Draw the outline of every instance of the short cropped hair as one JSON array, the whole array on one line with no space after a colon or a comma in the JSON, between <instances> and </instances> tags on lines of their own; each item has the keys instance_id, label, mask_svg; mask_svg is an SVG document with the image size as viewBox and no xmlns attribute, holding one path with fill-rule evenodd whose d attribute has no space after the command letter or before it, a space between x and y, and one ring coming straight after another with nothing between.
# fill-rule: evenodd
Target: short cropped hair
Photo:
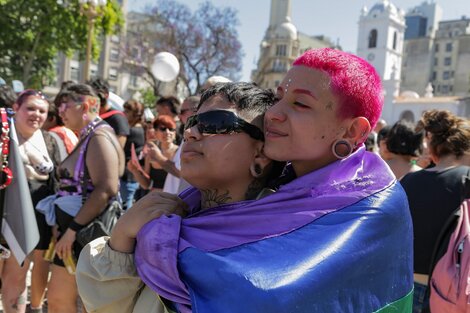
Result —
<instances>
[{"instance_id":1,"label":"short cropped hair","mask_svg":"<svg viewBox=\"0 0 470 313\"><path fill-rule=\"evenodd\" d=\"M200 102L198 108L199 109L204 102L216 95L221 96L233 104L234 104L238 112L249 115L254 118L265 113L275 102L275 93L270 89L266 89L259 87L254 83L240 82L229 82L227 83L218 83L207 89L202 93Z\"/></svg>"},{"instance_id":2,"label":"short cropped hair","mask_svg":"<svg viewBox=\"0 0 470 313\"><path fill-rule=\"evenodd\" d=\"M339 116L343 118L364 116L369 122L373 130L381 114L383 103L383 97L381 80L374 67L363 59L355 55L345 52L330 48L322 48L308 50L295 60L293 65L296 66L302 65L317 70L322 71L328 75L331 81L330 88L333 93L339 98L340 103L339 112Z\"/></svg>"}]
</instances>

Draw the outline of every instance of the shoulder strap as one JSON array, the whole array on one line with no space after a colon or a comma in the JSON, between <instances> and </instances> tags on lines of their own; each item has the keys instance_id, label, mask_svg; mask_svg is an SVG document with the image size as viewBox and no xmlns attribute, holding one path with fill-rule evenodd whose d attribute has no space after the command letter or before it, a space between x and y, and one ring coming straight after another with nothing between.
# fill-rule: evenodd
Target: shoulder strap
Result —
<instances>
[{"instance_id":1,"label":"shoulder strap","mask_svg":"<svg viewBox=\"0 0 470 313\"><path fill-rule=\"evenodd\" d=\"M459 205L457 209L453 211L453 212L446 221L438 236L438 238L434 246L429 270L429 276L430 278L439 259L441 249L442 250L443 246L449 237L455 229L457 224L456 224L462 213L461 211L462 205ZM462 176L462 185L464 198L462 201L470 198L470 169L467 174ZM429 279L427 288L426 293L429 293L430 289L431 279Z\"/></svg>"},{"instance_id":2,"label":"shoulder strap","mask_svg":"<svg viewBox=\"0 0 470 313\"><path fill-rule=\"evenodd\" d=\"M82 193L82 197L86 199L87 191L87 179L85 179L86 163L86 152L87 146L92 136L97 129L104 127L111 127L105 122L101 120L96 126L88 135L84 140L80 147L79 156L75 165L74 174L74 181L81 183L77 187L78 191Z\"/></svg>"},{"instance_id":3,"label":"shoulder strap","mask_svg":"<svg viewBox=\"0 0 470 313\"><path fill-rule=\"evenodd\" d=\"M118 110L111 110L109 111L104 113L99 116L103 119L109 118L109 117L114 115L117 114L124 116L126 115L122 112Z\"/></svg>"}]
</instances>

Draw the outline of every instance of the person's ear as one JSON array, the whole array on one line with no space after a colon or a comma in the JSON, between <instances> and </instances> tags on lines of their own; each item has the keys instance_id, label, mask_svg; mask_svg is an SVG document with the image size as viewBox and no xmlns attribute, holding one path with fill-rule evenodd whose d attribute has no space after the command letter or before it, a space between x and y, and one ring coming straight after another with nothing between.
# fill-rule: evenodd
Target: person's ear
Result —
<instances>
[{"instance_id":1,"label":"person's ear","mask_svg":"<svg viewBox=\"0 0 470 313\"><path fill-rule=\"evenodd\" d=\"M271 163L273 161L267 157L264 153L264 143L260 142L258 142L256 146L255 153L252 163L250 166L250 172L253 177L257 178L261 178L267 175L267 169Z\"/></svg>"},{"instance_id":2,"label":"person's ear","mask_svg":"<svg viewBox=\"0 0 470 313\"><path fill-rule=\"evenodd\" d=\"M12 109L16 112L18 112L19 108L19 105L16 103L14 103L12 107Z\"/></svg>"},{"instance_id":3,"label":"person's ear","mask_svg":"<svg viewBox=\"0 0 470 313\"><path fill-rule=\"evenodd\" d=\"M351 120L345 130L346 130L343 139L348 141L355 147L364 142L365 142L371 130L370 122L364 117L356 117Z\"/></svg>"}]
</instances>

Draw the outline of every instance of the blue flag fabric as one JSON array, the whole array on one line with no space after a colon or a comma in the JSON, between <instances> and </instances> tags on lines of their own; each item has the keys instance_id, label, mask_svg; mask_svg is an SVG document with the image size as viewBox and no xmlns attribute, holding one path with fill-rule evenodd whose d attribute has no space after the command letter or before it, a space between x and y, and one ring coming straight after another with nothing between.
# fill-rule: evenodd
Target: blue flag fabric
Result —
<instances>
[{"instance_id":1,"label":"blue flag fabric","mask_svg":"<svg viewBox=\"0 0 470 313\"><path fill-rule=\"evenodd\" d=\"M348 158L298 178L282 187L275 193L260 200L239 202L199 211L200 195L194 188L180 195L190 205L192 214L185 218L177 216L162 217L146 224L138 234L135 261L139 275L145 283L162 297L170 301L179 312L373 312L391 304L410 294L413 280L412 257L412 226L406 196L386 164L377 156L361 148Z\"/></svg>"}]
</instances>

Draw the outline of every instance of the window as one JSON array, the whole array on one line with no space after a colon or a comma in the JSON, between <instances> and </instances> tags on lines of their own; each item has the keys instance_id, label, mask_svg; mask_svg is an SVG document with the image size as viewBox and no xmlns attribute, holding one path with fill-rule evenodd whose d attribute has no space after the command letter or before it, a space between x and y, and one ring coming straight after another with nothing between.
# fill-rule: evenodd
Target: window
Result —
<instances>
[{"instance_id":1,"label":"window","mask_svg":"<svg viewBox=\"0 0 470 313\"><path fill-rule=\"evenodd\" d=\"M71 74L70 79L76 82L80 81L79 80L79 71L80 67L79 66L79 62L75 60L71 60L70 63L70 72Z\"/></svg>"},{"instance_id":2,"label":"window","mask_svg":"<svg viewBox=\"0 0 470 313\"><path fill-rule=\"evenodd\" d=\"M287 52L287 46L285 45L277 45L276 48L276 56L286 56Z\"/></svg>"},{"instance_id":3,"label":"window","mask_svg":"<svg viewBox=\"0 0 470 313\"><path fill-rule=\"evenodd\" d=\"M93 78L97 78L98 76L98 65L93 63L90 66L90 77Z\"/></svg>"},{"instance_id":4,"label":"window","mask_svg":"<svg viewBox=\"0 0 470 313\"><path fill-rule=\"evenodd\" d=\"M138 85L138 76L136 75L132 75L131 73L130 78L129 84L132 86L137 87Z\"/></svg>"},{"instance_id":5,"label":"window","mask_svg":"<svg viewBox=\"0 0 470 313\"><path fill-rule=\"evenodd\" d=\"M140 49L137 47L132 47L131 52L131 56L133 59L137 59L140 58Z\"/></svg>"},{"instance_id":6,"label":"window","mask_svg":"<svg viewBox=\"0 0 470 313\"><path fill-rule=\"evenodd\" d=\"M451 76L450 71L444 71L443 74L443 80L447 80L451 78Z\"/></svg>"},{"instance_id":7,"label":"window","mask_svg":"<svg viewBox=\"0 0 470 313\"><path fill-rule=\"evenodd\" d=\"M112 35L111 37L111 41L115 43L119 43L120 41L120 37L117 35Z\"/></svg>"},{"instance_id":8,"label":"window","mask_svg":"<svg viewBox=\"0 0 470 313\"><path fill-rule=\"evenodd\" d=\"M115 48L111 48L110 51L110 61L115 61L115 62L119 60L119 50Z\"/></svg>"},{"instance_id":9,"label":"window","mask_svg":"<svg viewBox=\"0 0 470 313\"><path fill-rule=\"evenodd\" d=\"M444 60L444 65L448 66L451 65L451 57L446 57Z\"/></svg>"},{"instance_id":10,"label":"window","mask_svg":"<svg viewBox=\"0 0 470 313\"><path fill-rule=\"evenodd\" d=\"M451 52L452 50L452 43L447 43L446 46L446 52Z\"/></svg>"},{"instance_id":11,"label":"window","mask_svg":"<svg viewBox=\"0 0 470 313\"><path fill-rule=\"evenodd\" d=\"M393 37L393 50L397 50L397 33L395 30Z\"/></svg>"},{"instance_id":12,"label":"window","mask_svg":"<svg viewBox=\"0 0 470 313\"><path fill-rule=\"evenodd\" d=\"M437 66L438 64L438 58L434 58L434 66Z\"/></svg>"},{"instance_id":13,"label":"window","mask_svg":"<svg viewBox=\"0 0 470 313\"><path fill-rule=\"evenodd\" d=\"M434 51L437 52L439 51L439 45L437 42L435 45Z\"/></svg>"},{"instance_id":14,"label":"window","mask_svg":"<svg viewBox=\"0 0 470 313\"><path fill-rule=\"evenodd\" d=\"M441 93L445 94L449 92L449 86L447 85L442 85L441 88Z\"/></svg>"},{"instance_id":15,"label":"window","mask_svg":"<svg viewBox=\"0 0 470 313\"><path fill-rule=\"evenodd\" d=\"M377 46L377 38L378 34L376 29L374 29L370 31L368 41L368 48L376 48Z\"/></svg>"},{"instance_id":16,"label":"window","mask_svg":"<svg viewBox=\"0 0 470 313\"><path fill-rule=\"evenodd\" d=\"M432 72L432 76L431 80L433 81L436 80L437 76L437 72L433 71L435 72Z\"/></svg>"},{"instance_id":17,"label":"window","mask_svg":"<svg viewBox=\"0 0 470 313\"><path fill-rule=\"evenodd\" d=\"M108 72L108 79L111 80L117 80L118 76L118 72L116 68L110 68Z\"/></svg>"}]
</instances>

